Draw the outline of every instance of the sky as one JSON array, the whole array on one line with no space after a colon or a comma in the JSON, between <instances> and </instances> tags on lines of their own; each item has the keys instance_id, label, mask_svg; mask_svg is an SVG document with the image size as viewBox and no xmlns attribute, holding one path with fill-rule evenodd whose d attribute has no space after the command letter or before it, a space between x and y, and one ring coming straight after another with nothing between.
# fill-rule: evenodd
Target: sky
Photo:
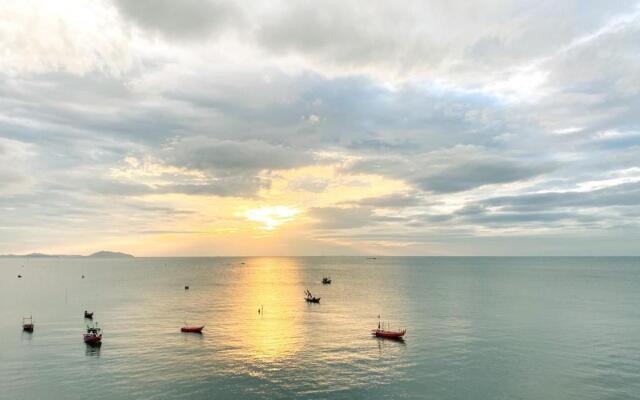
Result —
<instances>
[{"instance_id":1,"label":"sky","mask_svg":"<svg viewBox=\"0 0 640 400\"><path fill-rule=\"evenodd\" d=\"M0 253L86 254L102 249L127 252L141 256L326 255L639 255L640 234L640 4L633 1L450 1L318 1L118 0L0 1Z\"/></svg>"}]
</instances>

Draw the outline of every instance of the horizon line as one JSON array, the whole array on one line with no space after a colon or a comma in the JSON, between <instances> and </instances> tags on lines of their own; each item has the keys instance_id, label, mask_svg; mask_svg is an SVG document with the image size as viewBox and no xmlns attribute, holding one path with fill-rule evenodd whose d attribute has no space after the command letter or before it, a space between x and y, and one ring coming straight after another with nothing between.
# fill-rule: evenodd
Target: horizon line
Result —
<instances>
[{"instance_id":1,"label":"horizon line","mask_svg":"<svg viewBox=\"0 0 640 400\"><path fill-rule=\"evenodd\" d=\"M585 257L626 257L628 258L640 257L640 254L636 255L533 255L351 255L347 254L335 255L171 255L165 256L161 255L149 256L140 256L130 255L130 257L92 257L89 255L63 255L49 254L37 256L14 254L1 254L0 258L32 258L36 259L43 258L78 258L107 259L111 260L116 259L147 258L269 258L286 258L305 257L309 258L314 257L338 257L361 258L464 258L536 258Z\"/></svg>"}]
</instances>

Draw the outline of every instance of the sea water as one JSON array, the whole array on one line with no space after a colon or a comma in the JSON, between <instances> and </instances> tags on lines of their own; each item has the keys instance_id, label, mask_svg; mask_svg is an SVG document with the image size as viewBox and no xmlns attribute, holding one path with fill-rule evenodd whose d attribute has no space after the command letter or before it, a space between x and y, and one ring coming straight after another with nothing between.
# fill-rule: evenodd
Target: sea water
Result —
<instances>
[{"instance_id":1,"label":"sea water","mask_svg":"<svg viewBox=\"0 0 640 400\"><path fill-rule=\"evenodd\" d=\"M252 258L142 258L120 259L67 258L0 258L0 399L225 399L277 398L544 399L640 399L640 258L590 257L518 258L462 257L260 257ZM88 322L83 317L84 310L91 311L105 334L100 348L87 347L81 338ZM390 329L408 329L404 342L380 339L371 336L380 318ZM202 335L180 333L185 322L190 325L206 325ZM32 315L36 326L33 333L21 332L22 317ZM307 304L304 299L305 288L321 299L320 304ZM331 276L332 285L322 285L322 276Z\"/></svg>"}]
</instances>

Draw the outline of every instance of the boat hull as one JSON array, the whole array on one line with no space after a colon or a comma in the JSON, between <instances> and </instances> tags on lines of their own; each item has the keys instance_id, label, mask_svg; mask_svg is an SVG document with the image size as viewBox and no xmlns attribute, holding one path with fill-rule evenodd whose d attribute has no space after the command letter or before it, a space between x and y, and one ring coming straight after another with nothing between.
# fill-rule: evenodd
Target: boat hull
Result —
<instances>
[{"instance_id":1,"label":"boat hull","mask_svg":"<svg viewBox=\"0 0 640 400\"><path fill-rule=\"evenodd\" d=\"M89 345L97 345L101 344L102 335L97 335L85 334L83 337L84 342Z\"/></svg>"},{"instance_id":2,"label":"boat hull","mask_svg":"<svg viewBox=\"0 0 640 400\"><path fill-rule=\"evenodd\" d=\"M318 303L320 302L320 298L305 298L305 302L306 301L309 303Z\"/></svg>"},{"instance_id":3,"label":"boat hull","mask_svg":"<svg viewBox=\"0 0 640 400\"><path fill-rule=\"evenodd\" d=\"M398 331L373 330L371 335L381 338L399 339L401 338L406 334L406 330Z\"/></svg>"},{"instance_id":4,"label":"boat hull","mask_svg":"<svg viewBox=\"0 0 640 400\"><path fill-rule=\"evenodd\" d=\"M199 326L201 327L183 327L181 328L181 332L186 333L202 333L204 326Z\"/></svg>"},{"instance_id":5,"label":"boat hull","mask_svg":"<svg viewBox=\"0 0 640 400\"><path fill-rule=\"evenodd\" d=\"M23 331L28 332L33 332L34 328L35 327L31 324L27 324L23 325Z\"/></svg>"}]
</instances>

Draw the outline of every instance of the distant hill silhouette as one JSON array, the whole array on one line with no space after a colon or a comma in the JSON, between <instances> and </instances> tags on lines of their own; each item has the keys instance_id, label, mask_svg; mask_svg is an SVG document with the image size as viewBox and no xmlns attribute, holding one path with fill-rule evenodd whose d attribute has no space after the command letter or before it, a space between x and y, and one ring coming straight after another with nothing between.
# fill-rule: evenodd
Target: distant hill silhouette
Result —
<instances>
[{"instance_id":1,"label":"distant hill silhouette","mask_svg":"<svg viewBox=\"0 0 640 400\"><path fill-rule=\"evenodd\" d=\"M129 254L120 252L104 251L99 251L88 256L74 255L55 255L40 253L33 253L22 255L16 255L12 254L4 255L0 255L0 257L5 258L21 257L22 258L41 258L64 257L81 257L104 258L133 258L134 256Z\"/></svg>"},{"instance_id":2,"label":"distant hill silhouette","mask_svg":"<svg viewBox=\"0 0 640 400\"><path fill-rule=\"evenodd\" d=\"M31 253L29 254L23 255L23 257L34 258L42 258L55 257L59 257L55 255L51 255L40 253Z\"/></svg>"},{"instance_id":3,"label":"distant hill silhouette","mask_svg":"<svg viewBox=\"0 0 640 400\"><path fill-rule=\"evenodd\" d=\"M99 251L97 252L92 254L87 257L100 258L133 258L134 256L129 254L120 252L104 251Z\"/></svg>"}]
</instances>

